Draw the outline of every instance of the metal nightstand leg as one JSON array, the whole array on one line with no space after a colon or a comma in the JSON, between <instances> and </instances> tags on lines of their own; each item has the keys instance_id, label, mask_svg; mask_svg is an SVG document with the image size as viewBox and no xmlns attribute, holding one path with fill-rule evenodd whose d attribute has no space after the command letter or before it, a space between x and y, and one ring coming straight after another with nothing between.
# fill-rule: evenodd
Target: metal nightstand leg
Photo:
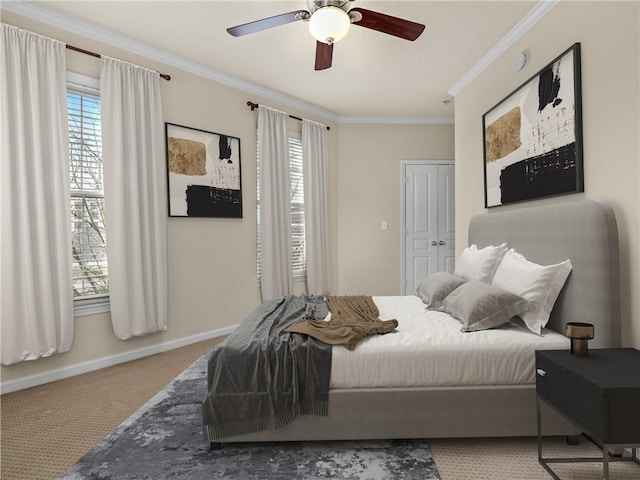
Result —
<instances>
[{"instance_id":1,"label":"metal nightstand leg","mask_svg":"<svg viewBox=\"0 0 640 480\"><path fill-rule=\"evenodd\" d=\"M640 461L637 450L640 446L640 444L618 444L612 445L602 444L588 436L586 437L602 450L602 459L597 457L581 458L543 458L542 453L542 437L541 426L540 397L536 395L537 440L538 456L539 462L551 476L555 480L561 480L553 471L549 465L551 463L573 463L596 462L602 462L603 466L603 480L610 480L609 473L609 462L632 461L640 465ZM609 448L631 448L632 452L632 457L616 458L609 458Z\"/></svg>"},{"instance_id":2,"label":"metal nightstand leg","mask_svg":"<svg viewBox=\"0 0 640 480\"><path fill-rule=\"evenodd\" d=\"M537 438L538 460L543 467L551 476L555 480L561 480L552 470L547 463L547 459L544 459L542 455L542 440L541 423L540 400L539 396L536 395L536 410L537 432Z\"/></svg>"}]
</instances>

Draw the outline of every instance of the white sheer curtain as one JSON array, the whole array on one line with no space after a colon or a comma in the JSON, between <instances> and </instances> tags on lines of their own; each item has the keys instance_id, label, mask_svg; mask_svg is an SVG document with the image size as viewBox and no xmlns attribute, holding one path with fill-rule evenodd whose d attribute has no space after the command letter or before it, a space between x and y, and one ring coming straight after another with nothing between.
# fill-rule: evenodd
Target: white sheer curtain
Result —
<instances>
[{"instance_id":1,"label":"white sheer curtain","mask_svg":"<svg viewBox=\"0 0 640 480\"><path fill-rule=\"evenodd\" d=\"M261 285L262 299L267 300L290 294L292 290L290 187L288 136L287 128L288 114L261 105L258 111L258 147L260 166L260 218L261 252Z\"/></svg>"},{"instance_id":2,"label":"white sheer curtain","mask_svg":"<svg viewBox=\"0 0 640 480\"><path fill-rule=\"evenodd\" d=\"M303 159L304 190L305 202L305 241L307 272L307 289L309 294L324 295L330 292L331 282L329 243L329 229L327 187L328 183L328 155L325 126L308 120L303 120L302 131Z\"/></svg>"},{"instance_id":3,"label":"white sheer curtain","mask_svg":"<svg viewBox=\"0 0 640 480\"><path fill-rule=\"evenodd\" d=\"M0 236L1 242L0 291L1 362L6 365L68 351L72 344L74 333L71 244L69 165L66 89L65 44L2 23L3 40L0 49L0 101L2 137L0 141Z\"/></svg>"},{"instance_id":4,"label":"white sheer curtain","mask_svg":"<svg viewBox=\"0 0 640 480\"><path fill-rule=\"evenodd\" d=\"M164 130L159 78L159 73L138 66L103 56L101 67L101 99L106 229L109 272L111 315L114 332L121 340L167 329L167 257L166 218L167 214Z\"/></svg>"}]
</instances>

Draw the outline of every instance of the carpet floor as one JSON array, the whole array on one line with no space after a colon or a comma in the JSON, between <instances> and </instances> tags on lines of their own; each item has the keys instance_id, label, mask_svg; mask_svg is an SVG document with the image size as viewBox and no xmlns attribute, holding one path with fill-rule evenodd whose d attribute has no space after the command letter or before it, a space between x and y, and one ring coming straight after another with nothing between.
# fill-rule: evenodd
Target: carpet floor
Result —
<instances>
[{"instance_id":1,"label":"carpet floor","mask_svg":"<svg viewBox=\"0 0 640 480\"><path fill-rule=\"evenodd\" d=\"M417 440L395 441L290 442L274 443L225 444L222 449L211 451L202 434L202 417L201 402L206 390L206 372L208 355L204 354L66 472L61 478L65 480L95 479L108 480L153 480L166 478L192 480L234 479L251 480L278 480L282 479L313 480L323 478L350 480L440 480L428 447L424 442Z\"/></svg>"},{"instance_id":2,"label":"carpet floor","mask_svg":"<svg viewBox=\"0 0 640 480\"><path fill-rule=\"evenodd\" d=\"M221 339L214 339L149 357L25 390L0 396L0 478L4 480L43 480L56 479L151 398L176 376ZM545 480L551 478L537 462L536 438L499 438L495 439L429 439L428 443L442 480ZM567 446L562 438L545 439L545 456L597 456L601 453L588 441L583 439L578 446ZM553 467L563 480L589 480L602 478L601 463L558 465ZM611 464L611 480L639 480L640 466L628 463Z\"/></svg>"}]
</instances>

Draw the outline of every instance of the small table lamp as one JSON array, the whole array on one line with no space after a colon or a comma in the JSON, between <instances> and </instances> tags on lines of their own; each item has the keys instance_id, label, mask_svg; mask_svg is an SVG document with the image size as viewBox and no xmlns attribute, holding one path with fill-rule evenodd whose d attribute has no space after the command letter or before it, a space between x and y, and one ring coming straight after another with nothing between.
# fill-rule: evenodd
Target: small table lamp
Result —
<instances>
[{"instance_id":1,"label":"small table lamp","mask_svg":"<svg viewBox=\"0 0 640 480\"><path fill-rule=\"evenodd\" d=\"M588 340L593 339L594 337L594 326L593 324L578 322L568 322L566 324L565 335L571 339L571 354L578 356L588 356Z\"/></svg>"}]
</instances>

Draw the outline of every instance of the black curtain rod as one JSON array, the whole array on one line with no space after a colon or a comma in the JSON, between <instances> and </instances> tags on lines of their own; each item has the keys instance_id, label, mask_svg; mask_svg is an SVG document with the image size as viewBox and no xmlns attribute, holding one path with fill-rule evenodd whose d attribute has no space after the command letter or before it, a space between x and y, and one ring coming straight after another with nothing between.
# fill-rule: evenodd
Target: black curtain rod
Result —
<instances>
[{"instance_id":1,"label":"black curtain rod","mask_svg":"<svg viewBox=\"0 0 640 480\"><path fill-rule=\"evenodd\" d=\"M253 111L258 108L259 108L260 105L256 103L250 102L252 101L247 101L247 105L251 108L251 111ZM289 114L289 117L294 119L297 120L302 121L303 119L299 117L292 115ZM329 130L330 130L330 126L325 125L326 129Z\"/></svg>"},{"instance_id":2,"label":"black curtain rod","mask_svg":"<svg viewBox=\"0 0 640 480\"><path fill-rule=\"evenodd\" d=\"M66 45L66 48L77 52L98 58L101 58L101 55L97 53L77 47L69 45ZM159 73L160 77L168 81L172 80L171 79L171 76L167 74L163 74Z\"/></svg>"}]
</instances>

